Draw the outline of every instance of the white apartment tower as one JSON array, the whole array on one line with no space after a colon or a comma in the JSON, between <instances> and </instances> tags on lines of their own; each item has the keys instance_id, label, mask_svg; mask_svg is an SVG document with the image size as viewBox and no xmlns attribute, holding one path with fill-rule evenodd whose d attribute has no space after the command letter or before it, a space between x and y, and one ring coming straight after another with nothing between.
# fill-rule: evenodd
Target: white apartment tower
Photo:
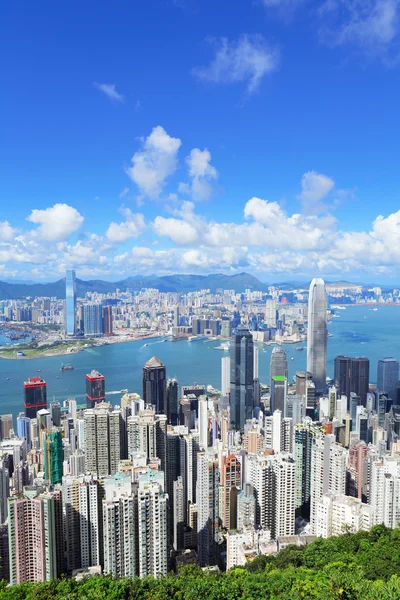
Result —
<instances>
[{"instance_id":1,"label":"white apartment tower","mask_svg":"<svg viewBox=\"0 0 400 600\"><path fill-rule=\"evenodd\" d=\"M167 523L168 495L164 493L161 486L156 483L150 484L146 482L142 483L139 477L138 506L138 545L139 567L139 576L144 577L148 575L155 577L162 575L166 576L168 571L168 542Z\"/></svg>"},{"instance_id":2,"label":"white apartment tower","mask_svg":"<svg viewBox=\"0 0 400 600\"><path fill-rule=\"evenodd\" d=\"M101 402L91 409L87 409L84 414L85 430L85 463L86 471L101 477L112 475L117 472L121 456L122 428L122 416L119 409L111 410L110 404L105 402Z\"/></svg>"}]
</instances>

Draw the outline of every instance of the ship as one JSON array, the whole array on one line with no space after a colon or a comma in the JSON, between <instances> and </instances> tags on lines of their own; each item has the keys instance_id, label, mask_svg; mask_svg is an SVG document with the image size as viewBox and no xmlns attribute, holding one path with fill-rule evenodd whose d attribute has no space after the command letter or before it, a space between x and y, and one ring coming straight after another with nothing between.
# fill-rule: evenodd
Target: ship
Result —
<instances>
[{"instance_id":1,"label":"ship","mask_svg":"<svg viewBox=\"0 0 400 600\"><path fill-rule=\"evenodd\" d=\"M201 335L196 335L190 336L187 338L189 342L200 340L203 340L208 338L208 336L203 334L199 334Z\"/></svg>"},{"instance_id":2,"label":"ship","mask_svg":"<svg viewBox=\"0 0 400 600\"><path fill-rule=\"evenodd\" d=\"M303 351L304 349L304 347L300 346L298 346L294 349L298 351Z\"/></svg>"},{"instance_id":3,"label":"ship","mask_svg":"<svg viewBox=\"0 0 400 600\"><path fill-rule=\"evenodd\" d=\"M71 364L67 364L67 365L62 364L60 368L61 371L70 371L74 369L74 368Z\"/></svg>"}]
</instances>

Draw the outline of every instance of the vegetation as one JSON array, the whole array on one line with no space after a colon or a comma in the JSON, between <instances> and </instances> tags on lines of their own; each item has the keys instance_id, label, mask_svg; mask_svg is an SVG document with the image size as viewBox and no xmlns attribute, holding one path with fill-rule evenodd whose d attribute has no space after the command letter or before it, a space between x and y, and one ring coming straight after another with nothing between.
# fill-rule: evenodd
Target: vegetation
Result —
<instances>
[{"instance_id":1,"label":"vegetation","mask_svg":"<svg viewBox=\"0 0 400 600\"><path fill-rule=\"evenodd\" d=\"M22 351L26 358L35 358L46 357L56 355L73 354L85 346L92 346L97 344L93 339L81 339L83 340L65 341L56 341L49 343L39 345L37 341L10 346L0 348L0 358L18 359L25 358L16 356L16 351Z\"/></svg>"},{"instance_id":2,"label":"vegetation","mask_svg":"<svg viewBox=\"0 0 400 600\"><path fill-rule=\"evenodd\" d=\"M305 547L290 546L276 556L260 556L245 567L236 567L225 573L203 572L199 567L185 567L178 576L171 574L164 578L122 579L103 576L96 576L77 581L65 578L41 584L25 584L7 588L5 582L0 583L0 596L3 600L201 600L398 600L400 596L400 529L390 530L378 525L370 531L353 534L347 533L336 538L320 539Z\"/></svg>"}]
</instances>

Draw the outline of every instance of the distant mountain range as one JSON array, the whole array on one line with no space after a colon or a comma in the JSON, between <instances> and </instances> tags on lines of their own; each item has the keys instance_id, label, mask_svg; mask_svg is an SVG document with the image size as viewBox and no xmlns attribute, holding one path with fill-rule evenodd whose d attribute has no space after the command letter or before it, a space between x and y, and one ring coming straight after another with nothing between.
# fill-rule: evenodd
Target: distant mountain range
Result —
<instances>
[{"instance_id":1,"label":"distant mountain range","mask_svg":"<svg viewBox=\"0 0 400 600\"><path fill-rule=\"evenodd\" d=\"M246 289L257 291L267 291L268 285L263 283L253 276L244 272L239 274L229 275L222 274L198 275L175 275L161 276L151 275L147 276L139 275L115 282L109 282L101 280L86 280L76 279L78 297L83 297L86 292L111 293L118 289L122 291L131 290L139 290L143 288L156 288L163 292L173 292L184 293L205 289L209 289L213 292L220 288L225 289L233 289L237 292L242 292ZM65 278L51 283L13 283L0 281L0 299L19 299L38 296L65 298Z\"/></svg>"}]
</instances>

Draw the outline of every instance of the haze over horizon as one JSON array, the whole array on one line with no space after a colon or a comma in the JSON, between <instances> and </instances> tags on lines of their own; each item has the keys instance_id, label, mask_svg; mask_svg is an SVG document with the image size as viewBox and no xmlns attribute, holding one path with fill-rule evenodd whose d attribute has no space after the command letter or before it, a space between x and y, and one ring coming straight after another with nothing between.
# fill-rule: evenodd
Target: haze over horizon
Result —
<instances>
[{"instance_id":1,"label":"haze over horizon","mask_svg":"<svg viewBox=\"0 0 400 600\"><path fill-rule=\"evenodd\" d=\"M102 2L52 4L47 0L39 4L9 4L4 7L0 40L4 57L0 106L4 120L0 153L0 280L54 281L64 276L67 268L75 268L80 278L115 281L134 274L213 273L250 273L264 282L306 281L314 278L395 285L400 279L400 217L398 190L399 3L393 0L316 2L279 0L235 3L228 8L215 2L149 0L141 5L123 0L115 5Z\"/></svg>"}]
</instances>

